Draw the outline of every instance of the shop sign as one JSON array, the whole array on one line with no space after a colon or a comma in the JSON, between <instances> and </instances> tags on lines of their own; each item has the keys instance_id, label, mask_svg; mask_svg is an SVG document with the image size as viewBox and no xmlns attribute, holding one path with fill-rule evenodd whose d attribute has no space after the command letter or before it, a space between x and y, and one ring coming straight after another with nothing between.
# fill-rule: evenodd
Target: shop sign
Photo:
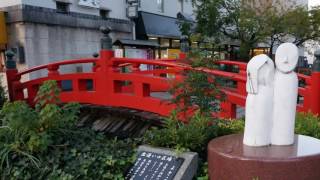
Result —
<instances>
[{"instance_id":1,"label":"shop sign","mask_svg":"<svg viewBox=\"0 0 320 180\"><path fill-rule=\"evenodd\" d=\"M169 49L167 50L168 52L168 58L171 59L178 59L179 57L179 55L181 51L178 49Z\"/></svg>"}]
</instances>

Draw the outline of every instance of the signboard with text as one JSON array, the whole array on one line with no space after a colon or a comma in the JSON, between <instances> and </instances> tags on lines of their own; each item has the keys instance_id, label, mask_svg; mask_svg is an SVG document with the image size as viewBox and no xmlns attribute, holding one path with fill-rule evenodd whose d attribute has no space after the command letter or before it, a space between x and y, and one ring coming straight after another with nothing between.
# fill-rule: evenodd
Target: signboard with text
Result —
<instances>
[{"instance_id":1,"label":"signboard with text","mask_svg":"<svg viewBox=\"0 0 320 180\"><path fill-rule=\"evenodd\" d=\"M178 158L174 156L159 154L158 153L142 151L138 156L136 161L135 163L128 173L125 178L127 180L146 180L144 179L151 180L173 180L176 174L183 163L184 159L182 158Z\"/></svg>"}]
</instances>

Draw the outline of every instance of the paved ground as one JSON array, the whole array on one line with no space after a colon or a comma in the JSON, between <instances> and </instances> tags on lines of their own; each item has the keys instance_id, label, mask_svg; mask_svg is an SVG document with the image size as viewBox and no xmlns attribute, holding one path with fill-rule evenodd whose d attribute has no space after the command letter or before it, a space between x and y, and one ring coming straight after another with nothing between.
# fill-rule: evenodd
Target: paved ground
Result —
<instances>
[{"instance_id":1,"label":"paved ground","mask_svg":"<svg viewBox=\"0 0 320 180\"><path fill-rule=\"evenodd\" d=\"M168 100L172 99L172 95L170 93L166 92L153 92L149 95L152 97L159 98L159 99Z\"/></svg>"},{"instance_id":2,"label":"paved ground","mask_svg":"<svg viewBox=\"0 0 320 180\"><path fill-rule=\"evenodd\" d=\"M243 107L237 106L237 116L236 114L237 119L240 118L244 118L245 116L245 108Z\"/></svg>"}]
</instances>

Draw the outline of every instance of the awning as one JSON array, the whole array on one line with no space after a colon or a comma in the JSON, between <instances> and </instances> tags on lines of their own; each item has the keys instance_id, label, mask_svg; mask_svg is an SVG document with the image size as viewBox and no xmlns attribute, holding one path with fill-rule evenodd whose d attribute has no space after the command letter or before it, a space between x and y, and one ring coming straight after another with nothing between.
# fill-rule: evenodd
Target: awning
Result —
<instances>
[{"instance_id":1,"label":"awning","mask_svg":"<svg viewBox=\"0 0 320 180\"><path fill-rule=\"evenodd\" d=\"M118 39L120 40L116 40L113 44L115 45L124 46L129 46L146 47L159 47L159 44L155 42L151 41L143 40L138 40L122 39Z\"/></svg>"},{"instance_id":2,"label":"awning","mask_svg":"<svg viewBox=\"0 0 320 180\"><path fill-rule=\"evenodd\" d=\"M181 37L181 33L179 27L179 20L176 18L159 15L140 11L139 16L136 21L137 37L140 39L146 39L149 37L158 37L167 38L180 39Z\"/></svg>"}]
</instances>

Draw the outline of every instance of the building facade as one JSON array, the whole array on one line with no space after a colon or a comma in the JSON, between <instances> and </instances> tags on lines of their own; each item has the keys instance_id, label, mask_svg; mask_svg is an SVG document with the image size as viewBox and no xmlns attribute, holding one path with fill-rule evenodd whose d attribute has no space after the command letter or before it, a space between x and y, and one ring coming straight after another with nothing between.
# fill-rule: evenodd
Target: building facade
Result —
<instances>
[{"instance_id":1,"label":"building facade","mask_svg":"<svg viewBox=\"0 0 320 180\"><path fill-rule=\"evenodd\" d=\"M155 49L154 58L175 58L179 54L180 44L180 40L182 35L180 31L180 25L182 21L188 21L194 24L195 14L195 10L192 4L192 0L140 0L138 3L138 12L137 17L133 19L135 26L135 37L140 40L150 41L158 44L160 46Z\"/></svg>"},{"instance_id":2,"label":"building facade","mask_svg":"<svg viewBox=\"0 0 320 180\"><path fill-rule=\"evenodd\" d=\"M20 69L27 68L63 59L71 59L87 57L91 57L93 53L98 52L100 48L100 40L102 36L99 27L104 26L108 26L112 28L111 36L114 41L118 39L136 39L136 34L140 34L135 25L138 16L133 18L128 15L128 7L132 5L136 7L137 14L141 14L145 13L168 18L176 18L179 12L187 12L191 15L193 12L190 0L88 0L0 0L0 11L5 13L6 36L7 42L0 45L1 59L1 63L4 64L4 51L11 48L16 54L16 60ZM46 75L44 71L37 74L32 74L30 78ZM85 67L76 67L71 71L84 71ZM175 37L177 43L181 35L177 33ZM66 71L70 71L70 67L66 67ZM157 24L157 28L161 27L161 24ZM160 36L165 38L165 34Z\"/></svg>"}]
</instances>

